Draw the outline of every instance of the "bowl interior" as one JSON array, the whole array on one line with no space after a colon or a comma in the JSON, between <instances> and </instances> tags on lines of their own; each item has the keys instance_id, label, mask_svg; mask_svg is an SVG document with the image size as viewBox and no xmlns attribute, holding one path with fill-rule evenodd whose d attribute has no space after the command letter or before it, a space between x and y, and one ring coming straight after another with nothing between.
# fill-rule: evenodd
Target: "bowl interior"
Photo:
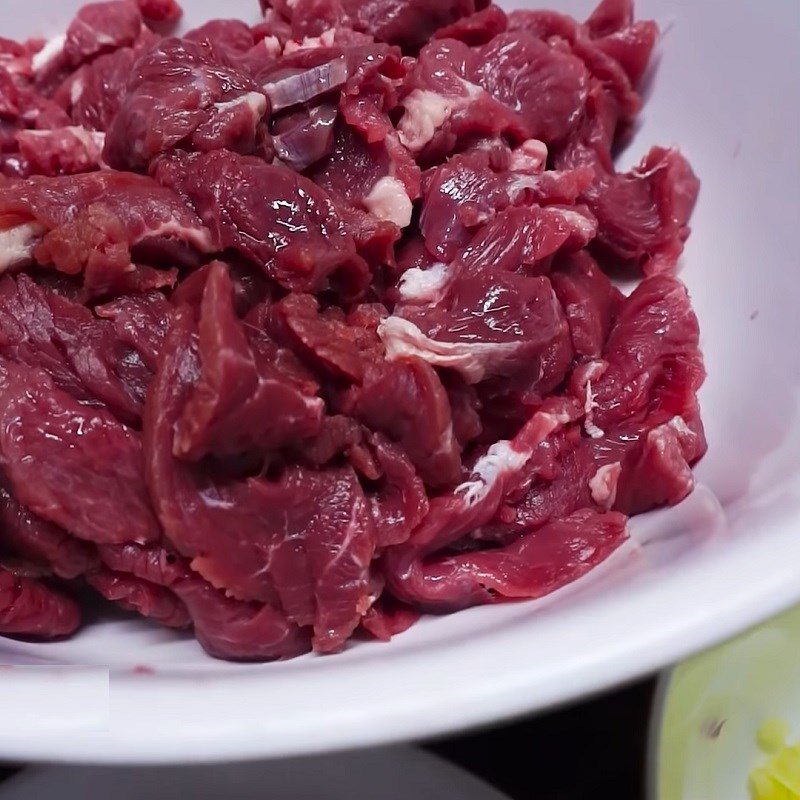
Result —
<instances>
[{"instance_id":1,"label":"bowl interior","mask_svg":"<svg viewBox=\"0 0 800 800\"><path fill-rule=\"evenodd\" d=\"M800 114L797 70L791 68L799 41L795 3L775 1L766 12L749 3L722 11L717 0L639 0L637 12L663 26L660 58L647 90L648 101L632 143L621 158L624 167L637 162L651 144L680 145L703 182L682 269L699 316L709 376L701 396L710 449L697 471L698 490L680 506L635 518L631 528L642 550L618 557L606 568L547 601L474 609L446 617L429 618L388 644L357 643L332 659L309 656L278 664L236 665L208 659L193 640L123 616L101 616L70 641L42 645L0 639L0 661L110 666L112 673L112 707L115 721L102 760L162 760L284 754L429 734L537 708L632 677L720 639L800 599L796 569L800 559L800 421L798 411L800 364L796 230L800 217L800 170L796 135ZM4 0L0 21L5 36L54 35L81 4L78 0ZM88 738L19 740L0 731L1 756L87 758ZM255 20L256 0L232 0L222 7L207 0L185 0L188 24L223 14ZM584 0L561 0L559 9L585 16L591 5ZM163 709L163 725L152 726L152 709Z\"/></svg>"}]
</instances>

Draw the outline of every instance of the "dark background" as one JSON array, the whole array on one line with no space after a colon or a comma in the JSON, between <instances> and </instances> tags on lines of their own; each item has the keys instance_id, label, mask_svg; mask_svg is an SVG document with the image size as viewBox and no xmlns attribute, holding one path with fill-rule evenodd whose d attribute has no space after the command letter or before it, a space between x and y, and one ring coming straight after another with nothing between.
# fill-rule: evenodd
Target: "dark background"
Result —
<instances>
[{"instance_id":1,"label":"dark background","mask_svg":"<svg viewBox=\"0 0 800 800\"><path fill-rule=\"evenodd\" d=\"M647 728L655 682L648 680L585 702L569 706L534 718L430 743L425 747L479 776L515 800L644 800L644 775ZM14 772L14 768L0 766L0 781Z\"/></svg>"},{"instance_id":2,"label":"dark background","mask_svg":"<svg viewBox=\"0 0 800 800\"><path fill-rule=\"evenodd\" d=\"M618 691L527 720L489 730L447 739L428 745L429 749L471 771L516 800L644 800L644 780L648 722L655 684L651 679Z\"/></svg>"}]
</instances>

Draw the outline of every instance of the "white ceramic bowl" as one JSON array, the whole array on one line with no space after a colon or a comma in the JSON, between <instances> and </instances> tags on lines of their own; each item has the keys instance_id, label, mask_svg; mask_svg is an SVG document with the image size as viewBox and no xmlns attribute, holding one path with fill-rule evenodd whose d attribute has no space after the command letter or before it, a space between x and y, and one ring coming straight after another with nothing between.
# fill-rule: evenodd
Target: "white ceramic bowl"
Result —
<instances>
[{"instance_id":1,"label":"white ceramic bowl","mask_svg":"<svg viewBox=\"0 0 800 800\"><path fill-rule=\"evenodd\" d=\"M683 269L701 321L709 378L701 396L711 450L697 470L699 488L682 506L636 518L632 530L645 547L640 558L621 562L553 601L477 609L424 621L389 644L361 643L334 657L304 657L283 664L229 665L206 657L193 641L130 619L98 620L70 641L51 645L0 641L0 660L111 666L110 695L92 689L92 674L33 668L6 670L0 680L4 724L0 728L0 757L95 762L167 762L281 756L428 736L522 714L605 688L653 670L718 641L800 600L800 262L797 245L800 214L798 55L800 40L796 0L724 4L716 0L639 0L639 16L657 18L666 34L641 127L623 162L635 163L651 143L680 144L704 182ZM80 2L75 0L4 0L0 8L0 30L7 36L57 32ZM231 0L222 6L209 0L185 0L190 23L221 13L255 17L256 0ZM590 0L550 3L583 16Z\"/></svg>"}]
</instances>

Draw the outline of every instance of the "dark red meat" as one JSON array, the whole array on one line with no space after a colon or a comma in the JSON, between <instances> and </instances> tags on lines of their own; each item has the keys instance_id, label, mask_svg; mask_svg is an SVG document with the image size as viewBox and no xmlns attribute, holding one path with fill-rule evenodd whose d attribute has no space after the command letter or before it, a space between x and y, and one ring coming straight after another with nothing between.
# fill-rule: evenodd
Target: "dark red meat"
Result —
<instances>
[{"instance_id":1,"label":"dark red meat","mask_svg":"<svg viewBox=\"0 0 800 800\"><path fill-rule=\"evenodd\" d=\"M111 2L100 2L86 5L79 11L67 30L63 50L63 56L69 65L76 66L98 55L118 48L132 45L140 35L142 28L142 17L137 4L131 0L111 0Z\"/></svg>"},{"instance_id":2,"label":"dark red meat","mask_svg":"<svg viewBox=\"0 0 800 800\"><path fill-rule=\"evenodd\" d=\"M185 606L170 590L135 577L117 573L101 568L89 572L86 576L87 583L105 598L128 610L134 611L143 616L168 627L179 628L187 627L190 623L190 618Z\"/></svg>"},{"instance_id":3,"label":"dark red meat","mask_svg":"<svg viewBox=\"0 0 800 800\"><path fill-rule=\"evenodd\" d=\"M153 372L137 357L137 351L115 334L112 324L96 318L89 309L35 283L22 274L16 281L7 276L0 281L0 354L16 364L44 370L58 386L86 404L104 405L123 421L136 423L141 417L145 391Z\"/></svg>"},{"instance_id":4,"label":"dark red meat","mask_svg":"<svg viewBox=\"0 0 800 800\"><path fill-rule=\"evenodd\" d=\"M196 253L211 250L211 236L194 213L172 192L144 176L109 171L71 177L68 181L57 178L36 178L0 186L0 240L7 244L0 264L3 268L23 266L32 260L69 274L83 273L92 293L147 288L129 281L137 275L132 269L132 257L160 265L165 259L174 264L193 260ZM175 275L167 272L167 284L174 281Z\"/></svg>"},{"instance_id":5,"label":"dark red meat","mask_svg":"<svg viewBox=\"0 0 800 800\"><path fill-rule=\"evenodd\" d=\"M459 481L462 473L458 444L454 438L449 400L438 376L432 367L421 359L412 357L392 362L380 361L367 364L363 385L351 391L344 408L373 429L383 432L401 444L424 480L432 486L447 486Z\"/></svg>"},{"instance_id":6,"label":"dark red meat","mask_svg":"<svg viewBox=\"0 0 800 800\"><path fill-rule=\"evenodd\" d=\"M74 74L69 86L69 102L73 122L90 130L107 131L119 109L126 95L128 81L131 76L137 56L132 48L122 48L101 56Z\"/></svg>"},{"instance_id":7,"label":"dark red meat","mask_svg":"<svg viewBox=\"0 0 800 800\"><path fill-rule=\"evenodd\" d=\"M136 64L118 111L109 128L103 157L111 167L122 169L145 169L153 158L178 146L204 151L223 148L245 153L253 152L258 145L262 119L268 111L268 101L262 90L252 79L221 62L210 45L185 39L167 39L140 59Z\"/></svg>"},{"instance_id":8,"label":"dark red meat","mask_svg":"<svg viewBox=\"0 0 800 800\"><path fill-rule=\"evenodd\" d=\"M32 368L5 362L0 365L0 396L2 400L0 419L0 463L17 499L37 515L64 528L80 538L100 542L146 542L158 539L159 529L151 509L144 481L142 450L138 434L117 421L108 411L83 404L56 387L46 375Z\"/></svg>"},{"instance_id":9,"label":"dark red meat","mask_svg":"<svg viewBox=\"0 0 800 800\"><path fill-rule=\"evenodd\" d=\"M264 336L249 340L246 328L237 317L233 305L233 288L226 265L215 261L208 275L200 311L198 349L201 366L200 376L175 426L174 453L180 457L195 460L209 453L219 456L231 455L255 448L276 448L313 435L319 431L324 403L316 396L316 386L298 374L292 374L291 359Z\"/></svg>"},{"instance_id":10,"label":"dark red meat","mask_svg":"<svg viewBox=\"0 0 800 800\"><path fill-rule=\"evenodd\" d=\"M484 0L445 0L431 4L422 0L297 0L293 3L286 0L274 0L271 5L291 20L294 37L317 36L330 27L345 26L370 34L378 40L400 45L407 50L415 51L429 39L437 29L473 12L487 4Z\"/></svg>"},{"instance_id":11,"label":"dark red meat","mask_svg":"<svg viewBox=\"0 0 800 800\"><path fill-rule=\"evenodd\" d=\"M611 324L622 299L621 294L587 253L579 252L564 259L554 271L551 277L554 290L565 312L569 325L573 348L576 355L595 359L601 355Z\"/></svg>"},{"instance_id":12,"label":"dark red meat","mask_svg":"<svg viewBox=\"0 0 800 800\"><path fill-rule=\"evenodd\" d=\"M302 630L287 621L281 612L268 605L240 602L226 596L224 592L215 589L192 572L182 558L157 546L143 547L129 544L122 546L102 545L99 549L104 563L116 573L132 576L149 585L166 588L183 602L190 614L195 634L205 648L213 655L223 658L243 660L260 660L295 656L309 649L309 639Z\"/></svg>"},{"instance_id":13,"label":"dark red meat","mask_svg":"<svg viewBox=\"0 0 800 800\"><path fill-rule=\"evenodd\" d=\"M320 650L337 649L356 626L366 607L367 576L375 545L375 534L367 502L352 470L345 468L320 472L291 467L277 482L257 477L235 482L218 482L205 470L178 462L173 456L172 429L192 387L186 383L198 369L187 308L177 313L153 391L153 401L145 426L148 460L148 479L160 519L169 539L182 554L192 558L192 567L212 583L243 599L278 600L290 620L302 625L313 625L315 646ZM233 515L240 520L236 526L228 526ZM287 539L282 533L288 530L295 532ZM220 538L222 522L227 533Z\"/></svg>"},{"instance_id":14,"label":"dark red meat","mask_svg":"<svg viewBox=\"0 0 800 800\"><path fill-rule=\"evenodd\" d=\"M216 151L173 164L164 163L161 178L170 183L191 202L210 231L215 247L233 248L262 268L269 276L288 288L301 291L326 289L331 283L347 294L360 294L368 280L366 265L356 253L352 237L346 230L329 196L310 181L286 168L267 164L255 158L241 157L227 151Z\"/></svg>"},{"instance_id":15,"label":"dark red meat","mask_svg":"<svg viewBox=\"0 0 800 800\"><path fill-rule=\"evenodd\" d=\"M655 22L634 20L631 0L603 0L584 22L547 9L505 12L487 0L261 0L261 23L215 18L179 37L165 38L182 13L175 0L118 0L81 8L63 36L20 43L0 39L0 274L0 345L0 633L46 638L67 635L79 625L78 608L46 581L82 586L156 624L190 629L209 654L233 660L263 660L340 651L353 635L388 640L423 614L545 595L581 577L625 542L628 516L682 501L694 486L692 467L707 449L697 397L704 378L698 325L684 286L673 277L700 185L679 151L654 146L635 169L619 173L614 164L644 102L639 92L659 32ZM625 297L610 276L644 275Z\"/></svg>"},{"instance_id":16,"label":"dark red meat","mask_svg":"<svg viewBox=\"0 0 800 800\"><path fill-rule=\"evenodd\" d=\"M40 565L61 579L74 579L97 565L98 557L93 546L71 536L63 529L38 517L17 502L4 480L0 485L0 551L13 554Z\"/></svg>"},{"instance_id":17,"label":"dark red meat","mask_svg":"<svg viewBox=\"0 0 800 800\"><path fill-rule=\"evenodd\" d=\"M182 10L179 4L174 0L137 0L138 5L143 17L148 21L159 23L169 23L176 22L182 15Z\"/></svg>"},{"instance_id":18,"label":"dark red meat","mask_svg":"<svg viewBox=\"0 0 800 800\"><path fill-rule=\"evenodd\" d=\"M504 12L498 6L488 5L487 7L467 17L462 18L449 25L438 28L433 37L437 39L456 39L472 46L484 44L499 34L505 31L507 27L507 18Z\"/></svg>"},{"instance_id":19,"label":"dark red meat","mask_svg":"<svg viewBox=\"0 0 800 800\"><path fill-rule=\"evenodd\" d=\"M50 638L66 636L74 632L80 623L80 613L77 605L73 600L54 591L44 584L29 578L16 576L0 566L0 633L41 638Z\"/></svg>"},{"instance_id":20,"label":"dark red meat","mask_svg":"<svg viewBox=\"0 0 800 800\"><path fill-rule=\"evenodd\" d=\"M587 95L589 81L585 65L575 56L553 48L524 31L501 33L484 45L471 48L457 40L442 40L425 46L407 82L407 95L403 101L405 113L400 123L401 140L414 152L431 159L446 154L467 137L507 135L519 141L536 137L549 143L563 141L577 124Z\"/></svg>"}]
</instances>

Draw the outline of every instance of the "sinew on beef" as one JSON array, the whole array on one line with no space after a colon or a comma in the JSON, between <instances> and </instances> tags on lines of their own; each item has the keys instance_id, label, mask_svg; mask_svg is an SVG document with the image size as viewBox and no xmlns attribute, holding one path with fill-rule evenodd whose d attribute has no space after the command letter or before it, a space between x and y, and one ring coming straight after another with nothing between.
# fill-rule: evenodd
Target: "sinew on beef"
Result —
<instances>
[{"instance_id":1,"label":"sinew on beef","mask_svg":"<svg viewBox=\"0 0 800 800\"><path fill-rule=\"evenodd\" d=\"M175 0L117 0L84 6L61 37L0 44L0 312L0 633L44 638L68 635L79 625L79 607L60 584L82 583L121 607L166 627L191 628L205 650L221 659L262 660L340 651L358 630L385 641L428 613L544 595L586 574L627 540L627 516L681 501L693 488L692 466L706 450L697 394L704 377L698 325L684 287L674 275L700 184L678 150L653 147L633 171L618 173L612 157L643 104L638 90L659 33L654 22L634 20L631 0L604 0L584 23L553 11L504 11L485 0L262 0L263 21L213 20L178 37L167 30L182 14ZM620 269L645 277L626 298L607 277Z\"/></svg>"}]
</instances>

